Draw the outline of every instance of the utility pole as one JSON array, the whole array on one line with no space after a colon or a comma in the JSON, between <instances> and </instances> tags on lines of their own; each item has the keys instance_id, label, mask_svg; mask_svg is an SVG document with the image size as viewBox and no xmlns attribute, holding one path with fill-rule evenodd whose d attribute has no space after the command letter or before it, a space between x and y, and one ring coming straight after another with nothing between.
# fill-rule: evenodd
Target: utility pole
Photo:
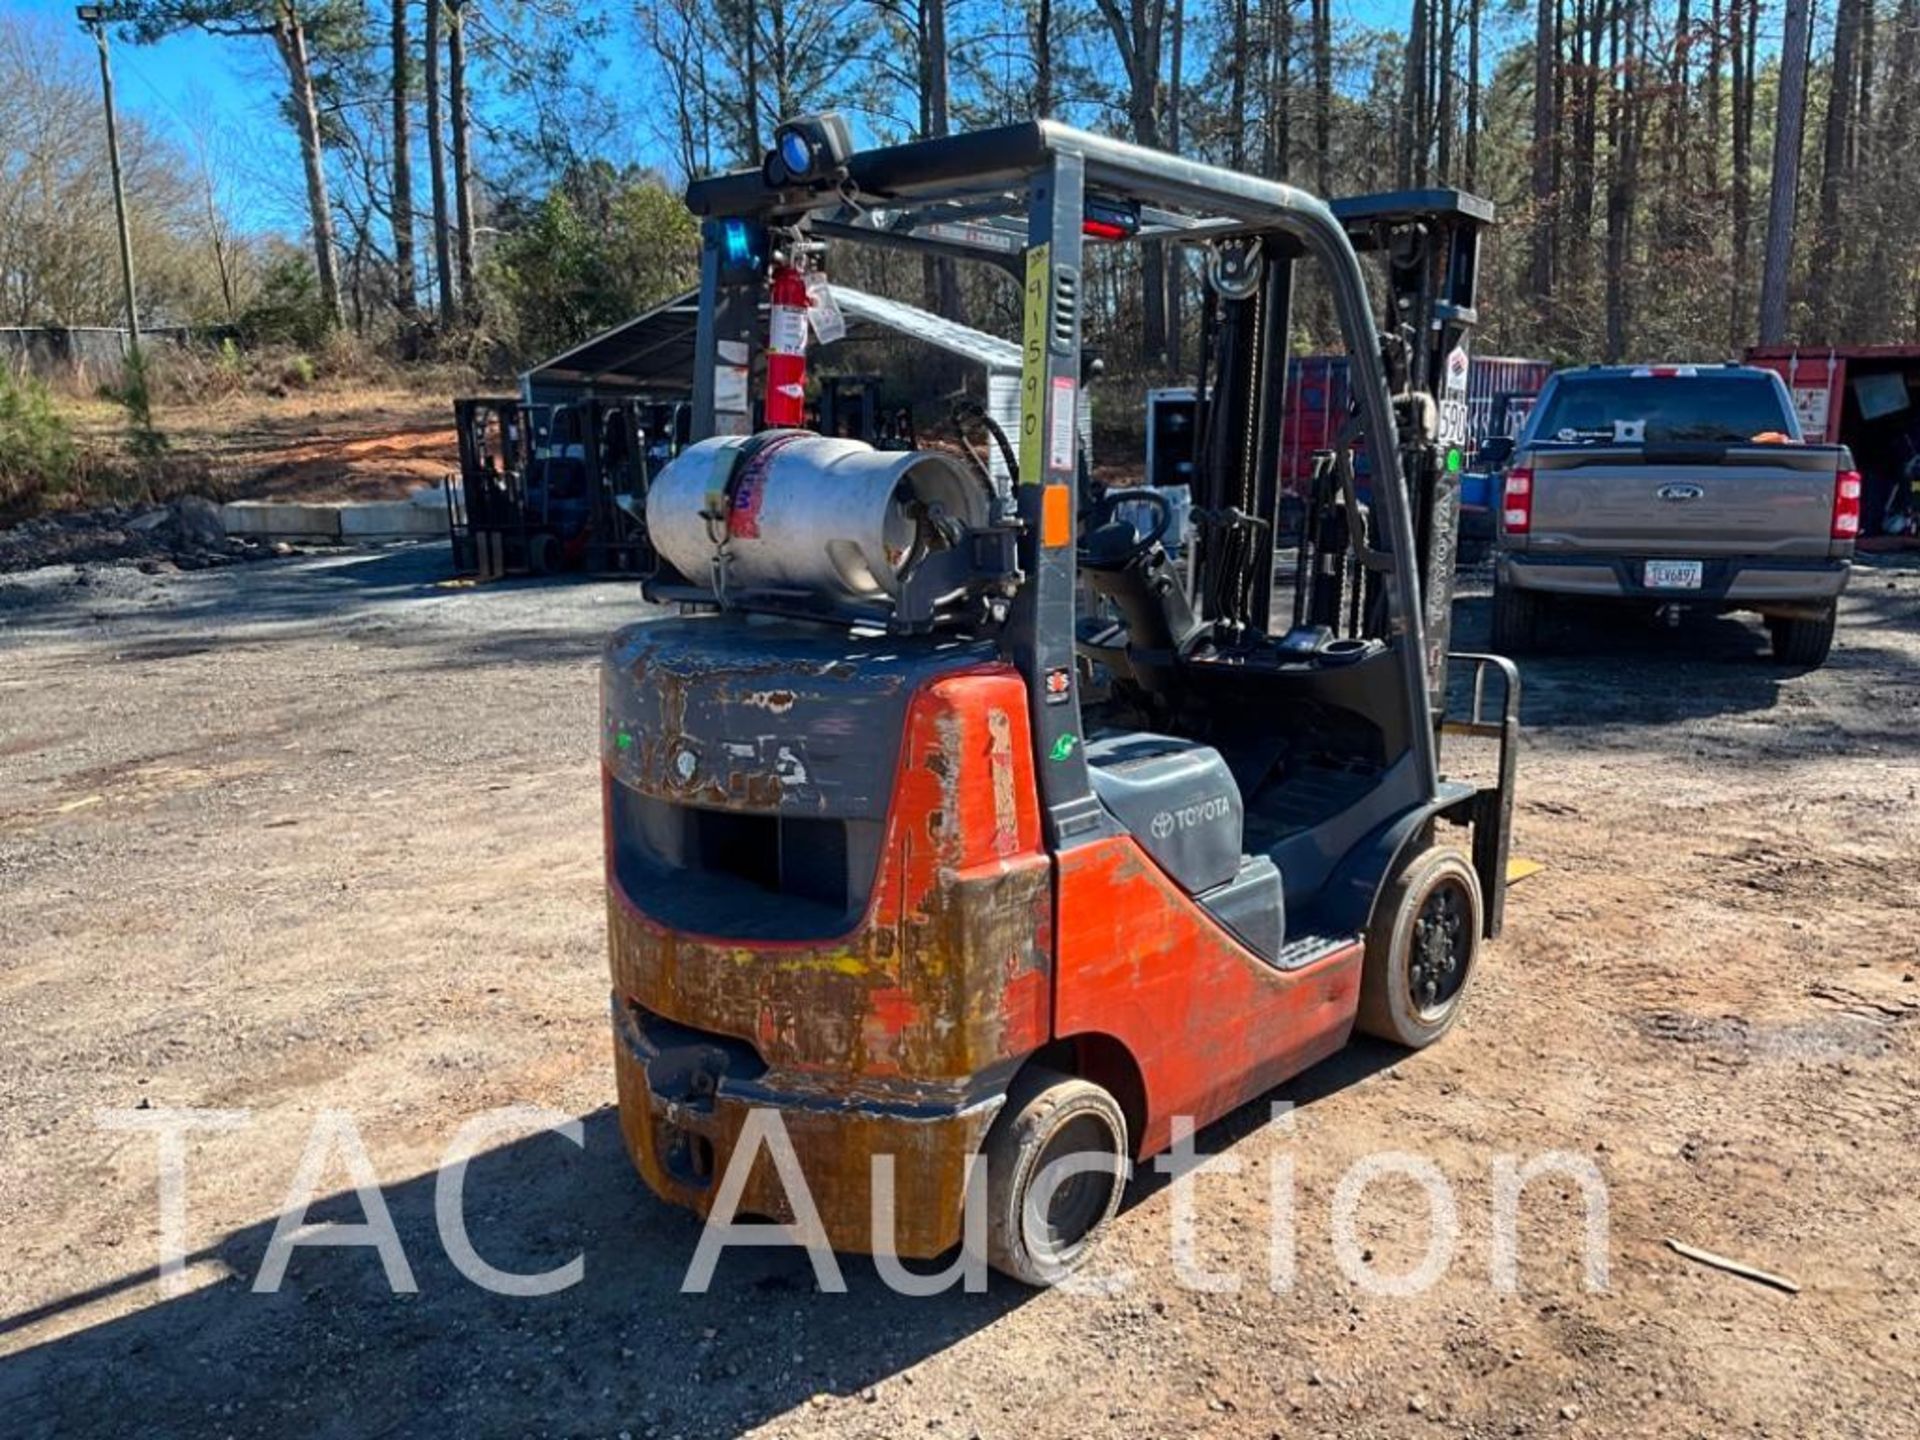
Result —
<instances>
[{"instance_id":1,"label":"utility pole","mask_svg":"<svg viewBox=\"0 0 1920 1440\"><path fill-rule=\"evenodd\" d=\"M110 172L116 215L130 354L138 361L140 340L133 259L117 135L117 124L107 31L108 16L105 7L84 4L76 9L77 17L93 36L98 49L103 93Z\"/></svg>"},{"instance_id":2,"label":"utility pole","mask_svg":"<svg viewBox=\"0 0 1920 1440\"><path fill-rule=\"evenodd\" d=\"M1759 342L1763 345L1781 344L1786 340L1789 280L1802 142L1810 31L1810 0L1787 0L1782 50L1767 236L1760 293Z\"/></svg>"}]
</instances>

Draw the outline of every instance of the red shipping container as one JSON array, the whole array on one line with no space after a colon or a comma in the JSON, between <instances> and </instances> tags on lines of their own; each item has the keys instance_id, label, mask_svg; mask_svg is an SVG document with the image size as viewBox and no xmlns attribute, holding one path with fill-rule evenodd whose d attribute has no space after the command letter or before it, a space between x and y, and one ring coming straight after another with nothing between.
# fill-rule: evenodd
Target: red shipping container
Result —
<instances>
[{"instance_id":1,"label":"red shipping container","mask_svg":"<svg viewBox=\"0 0 1920 1440\"><path fill-rule=\"evenodd\" d=\"M1349 414L1348 356L1342 355L1309 355L1292 359L1285 399L1280 462L1280 489L1283 494L1300 494L1311 475L1313 452L1331 448ZM1479 446L1499 424L1504 433L1513 433L1554 368L1549 360L1473 355L1469 375L1469 451ZM1356 474L1366 473L1364 450L1356 453Z\"/></svg>"},{"instance_id":2,"label":"red shipping container","mask_svg":"<svg viewBox=\"0 0 1920 1440\"><path fill-rule=\"evenodd\" d=\"M1863 480L1862 534L1872 536L1886 533L1890 502L1911 497L1909 469L1920 455L1920 346L1863 346L1807 348L1780 346L1751 348L1746 362L1773 370L1786 382L1807 441L1847 444Z\"/></svg>"}]
</instances>

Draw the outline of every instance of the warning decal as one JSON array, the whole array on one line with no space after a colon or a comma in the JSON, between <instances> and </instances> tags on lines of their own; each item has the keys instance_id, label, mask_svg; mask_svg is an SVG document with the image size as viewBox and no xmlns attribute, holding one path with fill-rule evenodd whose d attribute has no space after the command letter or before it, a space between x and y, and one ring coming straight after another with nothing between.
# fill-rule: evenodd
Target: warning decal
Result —
<instances>
[{"instance_id":1,"label":"warning decal","mask_svg":"<svg viewBox=\"0 0 1920 1440\"><path fill-rule=\"evenodd\" d=\"M1076 382L1068 377L1057 377L1053 380L1049 431L1048 466L1051 471L1069 472L1073 469L1074 443L1077 423Z\"/></svg>"}]
</instances>

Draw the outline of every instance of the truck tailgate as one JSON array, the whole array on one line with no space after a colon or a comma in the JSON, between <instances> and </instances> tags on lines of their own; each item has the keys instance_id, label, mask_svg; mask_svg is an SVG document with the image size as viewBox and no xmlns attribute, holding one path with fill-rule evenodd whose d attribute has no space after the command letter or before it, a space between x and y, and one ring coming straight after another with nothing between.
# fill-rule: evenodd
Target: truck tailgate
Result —
<instances>
[{"instance_id":1,"label":"truck tailgate","mask_svg":"<svg viewBox=\"0 0 1920 1440\"><path fill-rule=\"evenodd\" d=\"M1532 449L1522 464L1530 463L1534 473L1531 534L1526 548L1533 551L1618 551L1649 555L1823 557L1829 554L1838 448L1777 445L1700 446L1546 445Z\"/></svg>"}]
</instances>

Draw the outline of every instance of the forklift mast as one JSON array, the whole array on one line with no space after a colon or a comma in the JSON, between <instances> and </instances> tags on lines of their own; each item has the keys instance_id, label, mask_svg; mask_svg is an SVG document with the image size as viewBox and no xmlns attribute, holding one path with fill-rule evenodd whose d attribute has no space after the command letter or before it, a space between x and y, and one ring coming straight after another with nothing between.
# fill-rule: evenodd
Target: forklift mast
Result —
<instances>
[{"instance_id":1,"label":"forklift mast","mask_svg":"<svg viewBox=\"0 0 1920 1440\"><path fill-rule=\"evenodd\" d=\"M1383 261L1386 283L1386 364L1400 422L1400 460L1413 509L1430 689L1437 717L1444 717L1460 516L1460 488L1469 434L1468 384L1471 366L1466 338L1477 321L1477 286L1481 232L1494 216L1488 201L1460 190L1438 189L1358 197L1335 202L1333 207L1361 253L1375 252Z\"/></svg>"},{"instance_id":2,"label":"forklift mast","mask_svg":"<svg viewBox=\"0 0 1920 1440\"><path fill-rule=\"evenodd\" d=\"M1396 452L1413 528L1430 696L1437 718L1444 712L1459 513L1459 486L1468 426L1466 334L1474 323L1480 230L1493 217L1490 203L1455 189L1352 197L1331 206L1358 253L1378 255L1386 284L1380 356L1396 418ZM1248 636L1268 633L1279 513L1277 448L1282 427L1294 261L1299 247L1270 241L1227 249L1228 263L1216 267L1203 335L1221 337L1203 354L1200 484L1194 500L1202 529L1191 590ZM1389 621L1377 578L1386 566L1365 556L1392 549L1389 535L1368 524L1379 505L1361 506L1346 450L1360 432L1351 424L1335 449L1317 456L1316 480L1304 507L1292 624L1357 639L1387 637Z\"/></svg>"}]
</instances>

